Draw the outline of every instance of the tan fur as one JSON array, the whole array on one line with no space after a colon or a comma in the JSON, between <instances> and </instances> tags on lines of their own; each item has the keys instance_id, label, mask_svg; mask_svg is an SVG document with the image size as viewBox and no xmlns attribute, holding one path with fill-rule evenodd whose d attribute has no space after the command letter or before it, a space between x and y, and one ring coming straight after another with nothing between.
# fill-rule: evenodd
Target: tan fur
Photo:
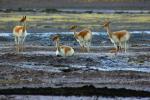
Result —
<instances>
[{"instance_id":1,"label":"tan fur","mask_svg":"<svg viewBox=\"0 0 150 100\"><path fill-rule=\"evenodd\" d=\"M122 31L117 31L119 32L113 32L112 35L115 35L120 41L121 39L121 38L125 36L127 33Z\"/></svg>"},{"instance_id":2,"label":"tan fur","mask_svg":"<svg viewBox=\"0 0 150 100\"><path fill-rule=\"evenodd\" d=\"M65 56L69 51L70 53L71 48L67 46L60 46L60 48L64 50Z\"/></svg>"},{"instance_id":3,"label":"tan fur","mask_svg":"<svg viewBox=\"0 0 150 100\"><path fill-rule=\"evenodd\" d=\"M13 29L17 36L18 35L20 34L18 33L22 33L26 31L24 30L26 30L24 26L15 26L14 29Z\"/></svg>"}]
</instances>

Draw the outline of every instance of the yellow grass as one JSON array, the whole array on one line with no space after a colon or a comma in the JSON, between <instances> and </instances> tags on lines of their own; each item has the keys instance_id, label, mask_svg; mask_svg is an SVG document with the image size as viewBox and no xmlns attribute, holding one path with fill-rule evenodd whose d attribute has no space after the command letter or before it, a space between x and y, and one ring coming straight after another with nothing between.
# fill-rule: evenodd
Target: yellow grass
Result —
<instances>
[{"instance_id":1,"label":"yellow grass","mask_svg":"<svg viewBox=\"0 0 150 100\"><path fill-rule=\"evenodd\" d=\"M23 15L27 15L27 20L30 25L28 25L33 27L36 26L36 28L42 28L47 27L48 29L48 24L51 28L55 27L53 28L66 28L68 24L70 25L77 24L81 27L85 27L89 26L93 28L93 29L97 29L101 26L100 25L104 20L105 19L109 19L112 23L113 24L119 24L118 29L120 26L120 28L124 27L123 25L127 24L129 25L124 26L129 29L133 29L137 28L144 29L149 26L144 27L139 24L142 23L146 23L150 24L150 14L87 14L89 13L76 14L52 13L31 13L27 12L29 13L0 13L0 23L3 23L3 27L0 27L0 29L5 27L8 28L7 23L9 23L11 22L15 24L15 23L19 23L18 22ZM132 25L135 24L134 26ZM133 24L130 24L131 23Z\"/></svg>"}]
</instances>

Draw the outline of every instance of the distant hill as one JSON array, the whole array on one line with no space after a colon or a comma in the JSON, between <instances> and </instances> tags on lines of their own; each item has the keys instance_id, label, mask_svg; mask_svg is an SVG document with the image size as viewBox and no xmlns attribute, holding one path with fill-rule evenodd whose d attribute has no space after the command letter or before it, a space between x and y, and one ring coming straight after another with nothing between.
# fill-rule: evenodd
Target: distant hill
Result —
<instances>
[{"instance_id":1,"label":"distant hill","mask_svg":"<svg viewBox=\"0 0 150 100\"><path fill-rule=\"evenodd\" d=\"M145 9L150 10L150 0L0 0L0 9L6 9L4 8L11 9L28 8L80 8L97 9L143 9L141 10Z\"/></svg>"}]
</instances>

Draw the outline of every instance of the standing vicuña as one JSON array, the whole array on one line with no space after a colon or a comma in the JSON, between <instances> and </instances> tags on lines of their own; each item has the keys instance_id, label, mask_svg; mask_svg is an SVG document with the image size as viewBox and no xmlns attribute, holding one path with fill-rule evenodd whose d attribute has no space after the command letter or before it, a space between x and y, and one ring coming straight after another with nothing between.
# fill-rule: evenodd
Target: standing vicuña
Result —
<instances>
[{"instance_id":1,"label":"standing vicu\u00f1a","mask_svg":"<svg viewBox=\"0 0 150 100\"><path fill-rule=\"evenodd\" d=\"M69 29L72 30L74 32L74 36L75 38L79 43L81 47L81 51L82 50L85 48L87 48L88 53L90 51L90 47L92 38L92 33L90 29L89 28L85 28L79 32L76 32L76 30L77 26L73 26Z\"/></svg>"},{"instance_id":2,"label":"standing vicu\u00f1a","mask_svg":"<svg viewBox=\"0 0 150 100\"><path fill-rule=\"evenodd\" d=\"M60 42L60 39L58 35L57 35L55 36L54 36L52 40L56 43L56 56L64 56L62 57L72 56L74 53L74 49L72 47L63 45L60 45L59 40Z\"/></svg>"},{"instance_id":3,"label":"standing vicu\u00f1a","mask_svg":"<svg viewBox=\"0 0 150 100\"><path fill-rule=\"evenodd\" d=\"M26 16L23 16L21 20L20 19L20 24L24 23L22 24L24 25L19 25L14 27L13 30L13 34L15 38L15 43L17 52L19 52L21 48L22 51L23 50L23 46L25 39L27 35L26 26Z\"/></svg>"},{"instance_id":4,"label":"standing vicu\u00f1a","mask_svg":"<svg viewBox=\"0 0 150 100\"><path fill-rule=\"evenodd\" d=\"M117 31L113 32L111 31L110 27L109 23L110 25L110 21L109 20L105 20L102 25L105 29L106 27L107 33L108 34L110 39L112 43L114 43L115 48L116 46L116 52L120 50L121 50L122 46L125 50L126 53L127 48L127 43L130 37L130 33L126 30Z\"/></svg>"}]
</instances>

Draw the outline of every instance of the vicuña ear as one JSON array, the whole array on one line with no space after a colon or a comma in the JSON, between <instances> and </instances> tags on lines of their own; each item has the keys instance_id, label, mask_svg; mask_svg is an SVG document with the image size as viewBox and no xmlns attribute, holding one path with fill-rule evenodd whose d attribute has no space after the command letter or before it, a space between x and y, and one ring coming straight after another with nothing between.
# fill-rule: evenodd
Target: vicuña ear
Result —
<instances>
[{"instance_id":1,"label":"vicu\u00f1a ear","mask_svg":"<svg viewBox=\"0 0 150 100\"><path fill-rule=\"evenodd\" d=\"M54 35L56 36L53 36L52 40L54 41L58 39L59 39L59 35Z\"/></svg>"}]
</instances>

